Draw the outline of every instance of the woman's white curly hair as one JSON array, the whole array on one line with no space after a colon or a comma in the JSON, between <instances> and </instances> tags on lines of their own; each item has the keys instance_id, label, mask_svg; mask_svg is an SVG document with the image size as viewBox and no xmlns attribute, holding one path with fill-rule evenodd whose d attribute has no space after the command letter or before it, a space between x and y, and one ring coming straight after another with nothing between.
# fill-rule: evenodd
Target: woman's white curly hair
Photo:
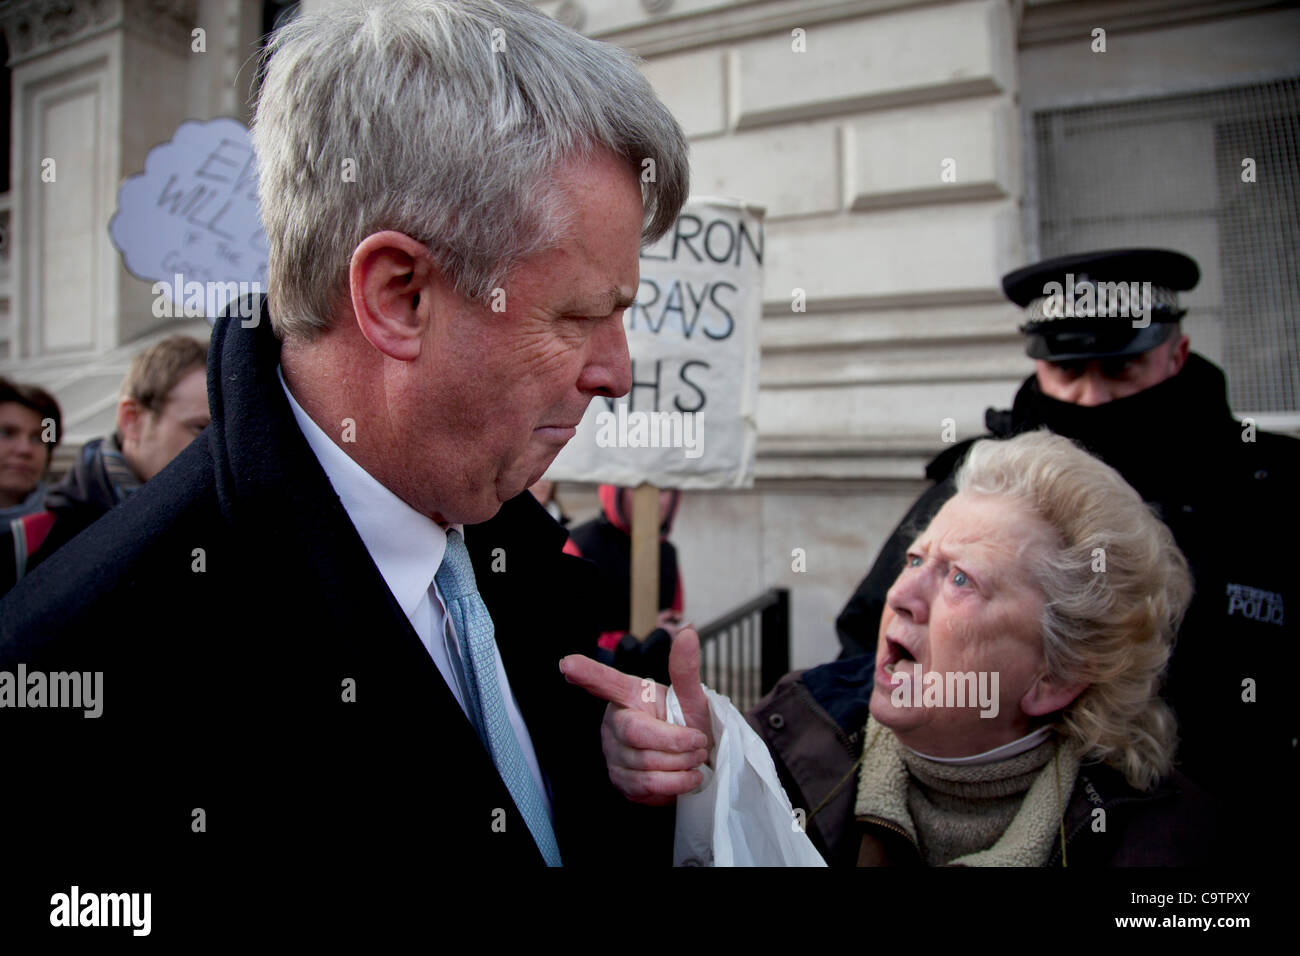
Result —
<instances>
[{"instance_id":1,"label":"woman's white curly hair","mask_svg":"<svg viewBox=\"0 0 1300 956\"><path fill-rule=\"evenodd\" d=\"M958 492L1005 496L1020 502L1056 532L1058 545L1037 554L1030 561L1044 597L1042 632L1045 662L1051 674L1062 682L1087 682L1088 688L1055 718L1059 730L1078 744L1082 753L1120 770L1132 786L1145 791L1170 771L1177 742L1174 714L1158 695L1177 631L1192 595L1192 583L1187 563L1168 529L1117 471L1062 437L1038 430L1003 441L976 442L955 477Z\"/></svg>"}]
</instances>

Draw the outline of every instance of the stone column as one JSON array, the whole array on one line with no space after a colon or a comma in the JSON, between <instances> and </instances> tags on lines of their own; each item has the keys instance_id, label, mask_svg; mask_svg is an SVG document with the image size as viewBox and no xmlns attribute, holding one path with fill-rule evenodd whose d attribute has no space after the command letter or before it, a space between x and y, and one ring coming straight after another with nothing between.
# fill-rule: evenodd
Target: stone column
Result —
<instances>
[{"instance_id":1,"label":"stone column","mask_svg":"<svg viewBox=\"0 0 1300 956\"><path fill-rule=\"evenodd\" d=\"M192 50L197 0L31 0L0 5L0 19L10 47L13 90L12 222L13 324L12 358L57 362L101 355L157 326L150 308L149 285L129 277L107 232L121 178L142 171L148 149L167 140L186 116L190 76L197 57L210 55Z\"/></svg>"}]
</instances>

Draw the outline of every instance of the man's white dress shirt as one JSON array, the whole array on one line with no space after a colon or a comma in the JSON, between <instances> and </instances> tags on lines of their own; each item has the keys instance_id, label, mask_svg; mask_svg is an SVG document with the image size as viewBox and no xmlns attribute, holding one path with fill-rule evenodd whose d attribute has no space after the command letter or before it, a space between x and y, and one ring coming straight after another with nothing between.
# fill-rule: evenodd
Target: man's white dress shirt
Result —
<instances>
[{"instance_id":1,"label":"man's white dress shirt","mask_svg":"<svg viewBox=\"0 0 1300 956\"><path fill-rule=\"evenodd\" d=\"M463 711L466 707L459 644L435 579L446 549L446 531L430 518L414 510L356 463L306 414L287 387L278 365L277 374L295 419L384 580L432 658ZM506 675L499 652L494 654L496 673L507 714L528 766L552 818L554 814L531 740ZM450 526L463 535L463 526Z\"/></svg>"}]
</instances>

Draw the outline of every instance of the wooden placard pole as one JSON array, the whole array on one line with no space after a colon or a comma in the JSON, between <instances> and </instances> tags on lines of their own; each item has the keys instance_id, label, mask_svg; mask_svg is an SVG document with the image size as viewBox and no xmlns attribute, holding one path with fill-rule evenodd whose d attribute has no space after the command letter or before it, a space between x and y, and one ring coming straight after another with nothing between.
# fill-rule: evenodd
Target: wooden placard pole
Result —
<instances>
[{"instance_id":1,"label":"wooden placard pole","mask_svg":"<svg viewBox=\"0 0 1300 956\"><path fill-rule=\"evenodd\" d=\"M632 495L631 534L630 632L643 641L656 627L658 616L659 570L660 564L659 551L659 488L644 482L635 488Z\"/></svg>"}]
</instances>

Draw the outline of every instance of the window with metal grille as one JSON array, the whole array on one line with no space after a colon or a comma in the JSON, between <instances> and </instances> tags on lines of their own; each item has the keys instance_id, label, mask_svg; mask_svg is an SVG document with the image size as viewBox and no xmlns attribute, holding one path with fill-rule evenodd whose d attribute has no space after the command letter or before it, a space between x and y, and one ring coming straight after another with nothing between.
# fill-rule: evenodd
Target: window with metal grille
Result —
<instances>
[{"instance_id":1,"label":"window with metal grille","mask_svg":"<svg viewBox=\"0 0 1300 956\"><path fill-rule=\"evenodd\" d=\"M1036 176L1038 250L1042 258L1111 247L1154 246L1180 250L1198 261L1203 277L1195 290L1182 296L1189 313L1183 324L1195 349L1220 364L1228 377L1230 402L1237 415L1262 413L1279 424L1300 425L1300 219L1297 178L1300 173L1300 77L1281 81L1180 95L1035 112L1032 119Z\"/></svg>"}]
</instances>

